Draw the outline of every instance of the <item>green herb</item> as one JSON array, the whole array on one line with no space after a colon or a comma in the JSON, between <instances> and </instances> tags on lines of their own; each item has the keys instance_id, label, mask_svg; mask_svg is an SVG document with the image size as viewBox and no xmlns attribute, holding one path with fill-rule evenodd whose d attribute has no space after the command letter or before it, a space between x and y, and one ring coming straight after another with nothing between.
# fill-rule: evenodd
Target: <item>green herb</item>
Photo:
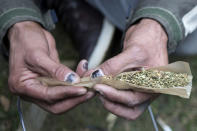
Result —
<instances>
[{"instance_id":1,"label":"green herb","mask_svg":"<svg viewBox=\"0 0 197 131\"><path fill-rule=\"evenodd\" d=\"M148 87L155 88L165 88L182 87L187 86L189 82L188 75L184 73L177 73L165 71L151 70L145 70L143 71L127 73L122 73L113 78L114 79L119 81L129 83L138 86Z\"/></svg>"}]
</instances>

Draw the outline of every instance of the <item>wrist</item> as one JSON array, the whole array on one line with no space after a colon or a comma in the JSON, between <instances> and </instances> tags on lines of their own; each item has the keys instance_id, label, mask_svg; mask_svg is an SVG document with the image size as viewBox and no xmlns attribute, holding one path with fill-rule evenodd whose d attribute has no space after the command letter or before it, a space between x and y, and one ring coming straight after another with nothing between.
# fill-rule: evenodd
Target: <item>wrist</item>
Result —
<instances>
[{"instance_id":1,"label":"wrist","mask_svg":"<svg viewBox=\"0 0 197 131\"><path fill-rule=\"evenodd\" d=\"M13 36L19 34L20 33L24 33L25 31L25 29L29 28L34 29L36 27L40 27L40 25L35 22L31 21L26 21L22 22L19 22L14 24L8 31L8 38L9 40L12 39Z\"/></svg>"},{"instance_id":2,"label":"wrist","mask_svg":"<svg viewBox=\"0 0 197 131\"><path fill-rule=\"evenodd\" d=\"M29 35L27 37L27 34L32 34L30 33L33 32L40 32L42 28L41 27L38 23L31 21L25 21L23 22L19 22L13 25L8 31L7 35L8 41L11 47L15 45L14 43L17 43L17 45L21 43L22 40L23 42L26 38L29 39Z\"/></svg>"},{"instance_id":3,"label":"wrist","mask_svg":"<svg viewBox=\"0 0 197 131\"><path fill-rule=\"evenodd\" d=\"M167 41L165 43L167 44L168 37L166 32L165 31L165 30L160 23L155 20L151 19L142 19L140 23L141 24L143 24L151 27L148 27L154 30L153 31L152 33L157 37L159 32L160 34L161 37L159 38L163 41Z\"/></svg>"},{"instance_id":4,"label":"wrist","mask_svg":"<svg viewBox=\"0 0 197 131\"><path fill-rule=\"evenodd\" d=\"M167 47L167 43L168 39L167 35L163 27L156 21L152 19L142 19L142 20L137 23L138 24L133 25L129 28L128 29L126 33L125 39L124 48L126 48L135 44L135 45L138 44L145 46L150 45L154 46L155 45L161 45L161 43L163 47Z\"/></svg>"}]
</instances>

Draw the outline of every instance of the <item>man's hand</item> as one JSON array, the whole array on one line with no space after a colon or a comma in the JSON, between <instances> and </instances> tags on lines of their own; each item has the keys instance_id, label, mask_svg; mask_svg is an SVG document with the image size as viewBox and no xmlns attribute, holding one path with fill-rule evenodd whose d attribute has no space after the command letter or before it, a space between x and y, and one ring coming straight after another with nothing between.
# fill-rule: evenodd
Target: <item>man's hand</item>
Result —
<instances>
[{"instance_id":1,"label":"man's hand","mask_svg":"<svg viewBox=\"0 0 197 131\"><path fill-rule=\"evenodd\" d=\"M116 56L108 60L98 67L95 72L89 71L86 75L92 73L93 78L104 75L115 75L120 73L124 71L130 71L137 68L141 67L145 67L147 68L165 65L168 64L167 41L167 36L164 30L159 23L153 20L149 19L143 19L136 25L130 27L126 33L123 52ZM154 94L146 93L142 93L134 91L128 91L118 90L106 85L98 84L93 88L100 93L100 97L103 104L106 109L113 113L126 119L133 120L139 117L143 113L146 108L158 95Z\"/></svg>"},{"instance_id":2,"label":"man's hand","mask_svg":"<svg viewBox=\"0 0 197 131\"><path fill-rule=\"evenodd\" d=\"M77 73L74 72L67 67L61 64L60 63L56 49L55 41L51 34L45 30L39 25L36 23L27 21L15 24L9 31L8 36L10 43L9 73L9 87L11 91L16 94L21 96L22 98L35 103L43 108L48 111L57 114L62 113L68 110L85 101L93 96L93 92L87 92L86 88L80 87L61 86L53 87L47 87L41 84L36 78L40 76L45 76L54 78L62 81L66 81L72 83L79 82L80 78L87 70L87 60L82 60L79 64L77 69Z\"/></svg>"}]
</instances>

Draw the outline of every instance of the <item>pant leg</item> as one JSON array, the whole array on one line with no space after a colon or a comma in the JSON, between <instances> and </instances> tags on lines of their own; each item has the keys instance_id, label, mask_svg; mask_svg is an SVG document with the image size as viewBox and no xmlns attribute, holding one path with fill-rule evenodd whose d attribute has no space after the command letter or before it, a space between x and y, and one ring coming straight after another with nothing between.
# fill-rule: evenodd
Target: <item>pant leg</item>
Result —
<instances>
[{"instance_id":1,"label":"pant leg","mask_svg":"<svg viewBox=\"0 0 197 131\"><path fill-rule=\"evenodd\" d=\"M195 31L191 34L184 40L179 44L176 50L175 55L188 56L197 55L197 30Z\"/></svg>"},{"instance_id":2,"label":"pant leg","mask_svg":"<svg viewBox=\"0 0 197 131\"><path fill-rule=\"evenodd\" d=\"M137 0L86 0L87 2L95 7L101 12L105 15L105 17L109 20L117 27L121 30L124 30L126 25L126 20L129 14L133 12L134 8L137 3Z\"/></svg>"}]
</instances>

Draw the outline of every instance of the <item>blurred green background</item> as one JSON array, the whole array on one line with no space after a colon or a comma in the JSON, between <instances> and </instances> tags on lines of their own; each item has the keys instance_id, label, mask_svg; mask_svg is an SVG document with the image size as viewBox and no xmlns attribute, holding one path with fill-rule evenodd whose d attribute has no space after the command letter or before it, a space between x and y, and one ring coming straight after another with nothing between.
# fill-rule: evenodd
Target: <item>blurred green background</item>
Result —
<instances>
[{"instance_id":1,"label":"blurred green background","mask_svg":"<svg viewBox=\"0 0 197 131\"><path fill-rule=\"evenodd\" d=\"M170 62L180 60L189 62L191 67L193 76L194 76L192 93L190 99L183 99L175 96L163 95L156 100L152 103L152 108L154 113L156 117L160 117L162 119L175 131L197 131L197 88L196 90L197 83L196 79L197 73L197 56L189 57L178 57L170 56ZM106 119L108 112L103 108L100 101L95 96L95 98L86 103L85 103L66 113L61 115L56 115L48 114L46 119L44 122L41 130L44 131L107 131L108 121L107 123ZM14 131L18 129L19 123L19 118L17 113L16 100L17 97L11 94L8 89L7 79L8 77L8 62L0 56L0 131ZM53 33L56 39L58 49L61 61L65 64L70 65L68 66L73 67L76 65L77 61L72 61L78 59L78 54L71 44L72 42L67 35L64 31L62 26L58 25L56 29ZM129 121L119 118L118 118L113 127L111 131L150 131L154 130L152 122L149 115L147 110L143 115L135 121ZM23 111L27 110L30 104L24 104ZM37 120L36 117L29 122L33 122ZM109 51L112 55L114 53Z\"/></svg>"}]
</instances>

